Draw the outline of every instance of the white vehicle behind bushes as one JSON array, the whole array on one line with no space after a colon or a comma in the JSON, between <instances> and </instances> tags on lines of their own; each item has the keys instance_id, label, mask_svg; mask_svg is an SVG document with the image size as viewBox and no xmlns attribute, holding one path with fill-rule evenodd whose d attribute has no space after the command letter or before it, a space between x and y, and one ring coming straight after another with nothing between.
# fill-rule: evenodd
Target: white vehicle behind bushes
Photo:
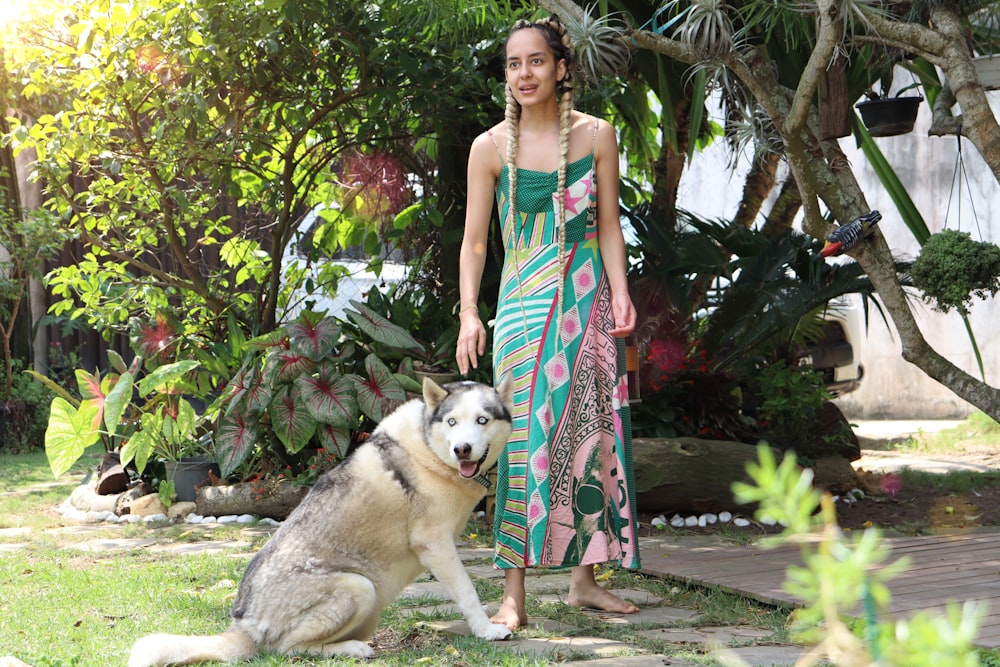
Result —
<instances>
[{"instance_id":1,"label":"white vehicle behind bushes","mask_svg":"<svg viewBox=\"0 0 1000 667\"><path fill-rule=\"evenodd\" d=\"M279 320L286 322L293 320L302 311L307 309L342 318L351 300L364 300L372 288L382 288L404 282L409 274L409 265L399 258L400 253L383 248L379 271L375 270L371 259L359 245L336 251L332 257L310 261L304 247L317 226L323 222L319 215L320 206L304 214L298 223L294 239L288 244L282 259L283 274L286 278L298 271L305 271L301 287L291 291L286 305L279 309Z\"/></svg>"}]
</instances>

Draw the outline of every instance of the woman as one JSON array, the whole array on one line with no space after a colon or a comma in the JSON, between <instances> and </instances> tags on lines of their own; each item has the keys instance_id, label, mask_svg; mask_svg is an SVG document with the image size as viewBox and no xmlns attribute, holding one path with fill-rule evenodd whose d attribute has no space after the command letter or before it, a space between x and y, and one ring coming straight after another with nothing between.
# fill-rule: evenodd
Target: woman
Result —
<instances>
[{"instance_id":1,"label":"woman","mask_svg":"<svg viewBox=\"0 0 1000 667\"><path fill-rule=\"evenodd\" d=\"M610 124L574 110L572 88L573 49L565 28L555 16L535 22L519 21L509 32L506 49L506 119L474 140L469 159L467 216L460 258L460 332L455 355L462 374L477 366L486 349L486 331L477 309L494 195L499 207L505 254L494 334L494 378L512 372L515 379L514 433L500 461L495 522L496 566L506 569L503 602L493 621L515 629L527 623L524 584L526 566L573 566L568 601L571 605L632 614L639 609L597 585L594 564L612 561L634 569L639 563L631 485L626 385L622 368L623 338L634 330L636 316L626 283L626 250L619 219L617 139Z\"/></svg>"}]
</instances>

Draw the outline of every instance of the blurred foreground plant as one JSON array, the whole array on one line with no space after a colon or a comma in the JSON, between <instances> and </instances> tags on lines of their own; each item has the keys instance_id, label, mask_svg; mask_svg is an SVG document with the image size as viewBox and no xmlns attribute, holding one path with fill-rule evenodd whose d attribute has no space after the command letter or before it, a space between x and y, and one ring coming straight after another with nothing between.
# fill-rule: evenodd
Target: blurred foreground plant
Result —
<instances>
[{"instance_id":1,"label":"blurred foreground plant","mask_svg":"<svg viewBox=\"0 0 1000 667\"><path fill-rule=\"evenodd\" d=\"M882 542L881 531L873 527L847 537L838 527L832 496L814 489L811 469L801 469L790 451L778 465L770 448L762 444L758 448L759 463L748 464L748 474L756 485L734 482L733 489L737 503L758 503L757 518L770 517L785 527L784 531L765 543L773 547L807 533L818 533L818 540L799 540L804 567L789 566L784 589L803 600L804 606L792 613L792 630L799 640L815 645L796 665L802 667L829 660L842 667L937 667L941 665L971 667L981 664L974 642L983 611L969 602L961 607L950 603L945 615L922 612L904 621L877 621L878 610L887 608L891 597L887 582L907 566L905 557L885 566L891 549ZM861 606L864 618L857 622L848 615Z\"/></svg>"}]
</instances>

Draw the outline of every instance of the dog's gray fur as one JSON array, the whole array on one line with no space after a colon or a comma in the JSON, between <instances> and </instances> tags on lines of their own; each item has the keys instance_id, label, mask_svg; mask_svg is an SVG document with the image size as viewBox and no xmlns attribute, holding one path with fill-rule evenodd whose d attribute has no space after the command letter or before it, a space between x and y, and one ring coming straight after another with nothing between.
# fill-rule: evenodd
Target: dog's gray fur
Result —
<instances>
[{"instance_id":1,"label":"dog's gray fur","mask_svg":"<svg viewBox=\"0 0 1000 667\"><path fill-rule=\"evenodd\" d=\"M409 401L385 418L369 439L341 464L324 475L247 567L232 612L233 623L227 631L215 636L150 635L139 640L133 647L128 667L189 664L208 660L237 661L262 652L370 658L375 652L367 643L378 623L382 610L426 568L445 584L476 636L495 641L511 635L507 626L491 623L457 554L455 541L486 488L472 477L494 466L510 435L513 384L509 376L496 389L470 381L440 386L425 379L422 398Z\"/></svg>"}]
</instances>

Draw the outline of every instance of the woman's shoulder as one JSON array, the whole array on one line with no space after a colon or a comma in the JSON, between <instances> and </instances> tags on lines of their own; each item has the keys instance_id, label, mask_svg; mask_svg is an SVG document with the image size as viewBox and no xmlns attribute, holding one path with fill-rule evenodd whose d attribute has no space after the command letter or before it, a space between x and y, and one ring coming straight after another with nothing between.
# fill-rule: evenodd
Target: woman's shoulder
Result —
<instances>
[{"instance_id":1,"label":"woman's shoulder","mask_svg":"<svg viewBox=\"0 0 1000 667\"><path fill-rule=\"evenodd\" d=\"M590 133L592 134L595 130L599 131L603 128L611 128L610 124L604 119L580 111L574 110L571 116L571 122L572 130Z\"/></svg>"}]
</instances>

